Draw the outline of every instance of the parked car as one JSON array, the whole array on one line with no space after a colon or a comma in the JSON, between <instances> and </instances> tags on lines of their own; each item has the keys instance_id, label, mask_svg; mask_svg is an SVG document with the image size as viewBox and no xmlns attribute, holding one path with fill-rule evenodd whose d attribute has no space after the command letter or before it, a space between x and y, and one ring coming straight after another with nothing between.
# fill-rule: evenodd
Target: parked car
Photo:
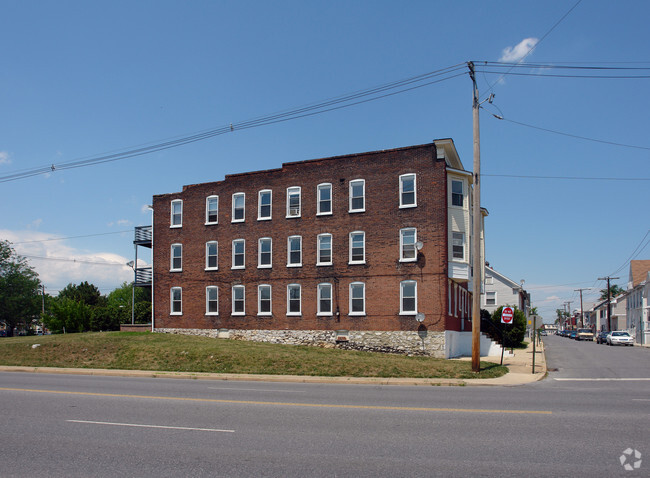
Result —
<instances>
[{"instance_id":1,"label":"parked car","mask_svg":"<svg viewBox=\"0 0 650 478\"><path fill-rule=\"evenodd\" d=\"M632 338L629 333L624 331L614 331L607 335L607 345L624 345L633 346L634 342L633 336Z\"/></svg>"},{"instance_id":2,"label":"parked car","mask_svg":"<svg viewBox=\"0 0 650 478\"><path fill-rule=\"evenodd\" d=\"M587 328L581 328L577 330L577 334L575 338L576 340L580 341L584 340L593 341L594 335L591 329Z\"/></svg>"},{"instance_id":3,"label":"parked car","mask_svg":"<svg viewBox=\"0 0 650 478\"><path fill-rule=\"evenodd\" d=\"M569 335L568 335L570 339L576 339L577 335L577 331L573 330L574 331L570 331Z\"/></svg>"},{"instance_id":4,"label":"parked car","mask_svg":"<svg viewBox=\"0 0 650 478\"><path fill-rule=\"evenodd\" d=\"M597 333L595 339L596 343L601 344L607 344L606 339L609 332L605 331L602 331Z\"/></svg>"}]
</instances>

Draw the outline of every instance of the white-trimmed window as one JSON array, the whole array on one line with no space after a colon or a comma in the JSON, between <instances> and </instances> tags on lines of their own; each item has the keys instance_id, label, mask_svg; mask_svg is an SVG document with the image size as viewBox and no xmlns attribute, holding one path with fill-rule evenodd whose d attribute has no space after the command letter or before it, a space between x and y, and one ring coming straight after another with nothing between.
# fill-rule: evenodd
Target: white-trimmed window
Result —
<instances>
[{"instance_id":1,"label":"white-trimmed window","mask_svg":"<svg viewBox=\"0 0 650 478\"><path fill-rule=\"evenodd\" d=\"M352 282L349 287L349 315L353 316L356 315L365 315L365 283L359 282Z\"/></svg>"},{"instance_id":2,"label":"white-trimmed window","mask_svg":"<svg viewBox=\"0 0 650 478\"><path fill-rule=\"evenodd\" d=\"M365 180L361 179L357 179L349 182L349 213L358 212L365 212Z\"/></svg>"},{"instance_id":3,"label":"white-trimmed window","mask_svg":"<svg viewBox=\"0 0 650 478\"><path fill-rule=\"evenodd\" d=\"M453 259L464 260L465 258L465 234L461 232L452 232L452 255Z\"/></svg>"},{"instance_id":4,"label":"white-trimmed window","mask_svg":"<svg viewBox=\"0 0 650 478\"><path fill-rule=\"evenodd\" d=\"M317 237L317 266L332 265L332 234L327 233L323 234L319 234Z\"/></svg>"},{"instance_id":5,"label":"white-trimmed window","mask_svg":"<svg viewBox=\"0 0 650 478\"><path fill-rule=\"evenodd\" d=\"M232 218L231 222L245 222L245 193L241 192L232 195Z\"/></svg>"},{"instance_id":6,"label":"white-trimmed window","mask_svg":"<svg viewBox=\"0 0 650 478\"><path fill-rule=\"evenodd\" d=\"M206 286L206 315L218 315L218 286Z\"/></svg>"},{"instance_id":7,"label":"white-trimmed window","mask_svg":"<svg viewBox=\"0 0 650 478\"><path fill-rule=\"evenodd\" d=\"M170 227L175 228L182 227L182 219L183 201L179 199L171 201L171 208Z\"/></svg>"},{"instance_id":8,"label":"white-trimmed window","mask_svg":"<svg viewBox=\"0 0 650 478\"><path fill-rule=\"evenodd\" d=\"M493 285L494 283L494 279L492 275L486 274L485 279L485 284L488 285Z\"/></svg>"},{"instance_id":9,"label":"white-trimmed window","mask_svg":"<svg viewBox=\"0 0 650 478\"><path fill-rule=\"evenodd\" d=\"M301 216L301 188L296 186L287 188L287 203L286 218L296 218Z\"/></svg>"},{"instance_id":10,"label":"white-trimmed window","mask_svg":"<svg viewBox=\"0 0 650 478\"><path fill-rule=\"evenodd\" d=\"M231 315L235 316L236 315L242 316L245 315L245 286L241 285L236 285L232 287L232 311Z\"/></svg>"},{"instance_id":11,"label":"white-trimmed window","mask_svg":"<svg viewBox=\"0 0 650 478\"><path fill-rule=\"evenodd\" d=\"M232 241L232 269L245 269L245 239L237 239Z\"/></svg>"},{"instance_id":12,"label":"white-trimmed window","mask_svg":"<svg viewBox=\"0 0 650 478\"><path fill-rule=\"evenodd\" d=\"M287 287L287 315L301 315L301 288L300 284L289 284Z\"/></svg>"},{"instance_id":13,"label":"white-trimmed window","mask_svg":"<svg viewBox=\"0 0 650 478\"><path fill-rule=\"evenodd\" d=\"M261 190L258 194L258 220L270 220L272 216L272 190Z\"/></svg>"},{"instance_id":14,"label":"white-trimmed window","mask_svg":"<svg viewBox=\"0 0 650 478\"><path fill-rule=\"evenodd\" d=\"M272 315L271 292L271 285L265 284L258 286L258 316L268 316Z\"/></svg>"},{"instance_id":15,"label":"white-trimmed window","mask_svg":"<svg viewBox=\"0 0 650 478\"><path fill-rule=\"evenodd\" d=\"M416 174L404 174L399 177L400 208L408 208L417 206L416 189Z\"/></svg>"},{"instance_id":16,"label":"white-trimmed window","mask_svg":"<svg viewBox=\"0 0 650 478\"><path fill-rule=\"evenodd\" d=\"M267 237L268 238L260 238L258 242L258 268L272 268L272 239Z\"/></svg>"},{"instance_id":17,"label":"white-trimmed window","mask_svg":"<svg viewBox=\"0 0 650 478\"><path fill-rule=\"evenodd\" d=\"M463 182L459 180L451 180L452 188L452 205L454 206L463 207L464 199L464 191Z\"/></svg>"},{"instance_id":18,"label":"white-trimmed window","mask_svg":"<svg viewBox=\"0 0 650 478\"><path fill-rule=\"evenodd\" d=\"M206 198L206 224L218 224L218 195L211 195Z\"/></svg>"},{"instance_id":19,"label":"white-trimmed window","mask_svg":"<svg viewBox=\"0 0 650 478\"><path fill-rule=\"evenodd\" d=\"M400 283L400 315L413 315L417 314L417 285L416 281L410 280L405 280Z\"/></svg>"},{"instance_id":20,"label":"white-trimmed window","mask_svg":"<svg viewBox=\"0 0 650 478\"><path fill-rule=\"evenodd\" d=\"M302 236L290 236L288 239L288 250L287 267L298 267L302 266Z\"/></svg>"},{"instance_id":21,"label":"white-trimmed window","mask_svg":"<svg viewBox=\"0 0 650 478\"><path fill-rule=\"evenodd\" d=\"M170 271L182 271L182 244L171 244L171 250Z\"/></svg>"},{"instance_id":22,"label":"white-trimmed window","mask_svg":"<svg viewBox=\"0 0 650 478\"><path fill-rule=\"evenodd\" d=\"M405 228L400 230L400 261L404 262L417 261L417 251L416 247L417 237L417 232L416 228Z\"/></svg>"},{"instance_id":23,"label":"white-trimmed window","mask_svg":"<svg viewBox=\"0 0 650 478\"><path fill-rule=\"evenodd\" d=\"M349 239L349 264L365 264L365 232L361 231L350 232Z\"/></svg>"},{"instance_id":24,"label":"white-trimmed window","mask_svg":"<svg viewBox=\"0 0 650 478\"><path fill-rule=\"evenodd\" d=\"M318 285L318 294L317 301L318 299L317 314L319 316L333 316L332 289L332 283L322 283Z\"/></svg>"},{"instance_id":25,"label":"white-trimmed window","mask_svg":"<svg viewBox=\"0 0 650 478\"><path fill-rule=\"evenodd\" d=\"M206 261L205 270L218 270L218 241L210 241L206 243Z\"/></svg>"},{"instance_id":26,"label":"white-trimmed window","mask_svg":"<svg viewBox=\"0 0 650 478\"><path fill-rule=\"evenodd\" d=\"M318 184L317 191L317 215L332 215L332 184L328 183Z\"/></svg>"},{"instance_id":27,"label":"white-trimmed window","mask_svg":"<svg viewBox=\"0 0 650 478\"><path fill-rule=\"evenodd\" d=\"M182 287L172 287L170 291L170 315L182 315Z\"/></svg>"},{"instance_id":28,"label":"white-trimmed window","mask_svg":"<svg viewBox=\"0 0 650 478\"><path fill-rule=\"evenodd\" d=\"M496 305L497 301L497 295L496 291L486 291L485 296L485 305Z\"/></svg>"}]
</instances>

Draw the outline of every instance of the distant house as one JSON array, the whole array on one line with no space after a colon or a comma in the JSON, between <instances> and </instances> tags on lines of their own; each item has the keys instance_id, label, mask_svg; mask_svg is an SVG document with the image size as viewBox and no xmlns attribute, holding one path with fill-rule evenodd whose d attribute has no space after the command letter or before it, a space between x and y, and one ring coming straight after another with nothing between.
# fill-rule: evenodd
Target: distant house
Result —
<instances>
[{"instance_id":1,"label":"distant house","mask_svg":"<svg viewBox=\"0 0 650 478\"><path fill-rule=\"evenodd\" d=\"M629 279L627 287L626 318L627 319L626 328L635 338L636 342L644 345L650 343L650 308L649 304L650 286L650 260L634 260L630 262L630 268Z\"/></svg>"},{"instance_id":2,"label":"distant house","mask_svg":"<svg viewBox=\"0 0 650 478\"><path fill-rule=\"evenodd\" d=\"M486 310L492 313L502 306L508 305L515 306L526 313L527 308L530 304L530 294L523 289L523 283L516 282L490 267L486 265L485 269L484 290L481 299L481 308Z\"/></svg>"},{"instance_id":3,"label":"distant house","mask_svg":"<svg viewBox=\"0 0 650 478\"><path fill-rule=\"evenodd\" d=\"M597 303L585 314L585 326L593 328L597 331L620 330L627 330L626 310L628 299L628 293L623 293L610 299L610 314L611 318L609 322L607 316L608 301L604 300ZM611 321L611 330L610 328Z\"/></svg>"}]
</instances>

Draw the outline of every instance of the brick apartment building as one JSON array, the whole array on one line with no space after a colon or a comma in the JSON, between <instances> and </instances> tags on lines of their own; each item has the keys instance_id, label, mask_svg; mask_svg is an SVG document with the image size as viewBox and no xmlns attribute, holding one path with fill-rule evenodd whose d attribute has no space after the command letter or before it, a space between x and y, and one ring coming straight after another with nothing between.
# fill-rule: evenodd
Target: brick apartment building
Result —
<instances>
[{"instance_id":1,"label":"brick apartment building","mask_svg":"<svg viewBox=\"0 0 650 478\"><path fill-rule=\"evenodd\" d=\"M184 186L181 192L157 195L153 199L153 330L280 343L305 344L431 355L445 357L459 355L459 336L470 334L471 297L470 244L470 192L472 175L464 170L452 140L446 139L423 145L282 164L281 168L226 176L223 181Z\"/></svg>"}]
</instances>

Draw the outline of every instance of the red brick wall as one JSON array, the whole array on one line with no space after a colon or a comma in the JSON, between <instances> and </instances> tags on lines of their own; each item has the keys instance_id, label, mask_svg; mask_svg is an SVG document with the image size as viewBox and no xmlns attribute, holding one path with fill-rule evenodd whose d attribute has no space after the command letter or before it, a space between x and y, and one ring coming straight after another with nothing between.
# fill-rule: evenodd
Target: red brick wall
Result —
<instances>
[{"instance_id":1,"label":"red brick wall","mask_svg":"<svg viewBox=\"0 0 650 478\"><path fill-rule=\"evenodd\" d=\"M430 144L399 149L287 164L280 169L227 176L224 181L187 186L179 193L154 196L154 308L156 328L201 328L331 330L419 330L414 316L400 316L400 280L416 280L418 285L418 310L425 314L424 326L433 331L444 331L447 317L447 219L445 161L436 159L435 145ZM399 263L399 230L405 227L417 227L417 239L424 243L418 263ZM317 283L330 282L335 286L333 309L340 308L340 317L317 317ZM399 209L399 176L406 173L417 173L417 208ZM348 294L350 282L366 282L366 317L348 317ZM366 231L366 265L348 265L349 234L353 231ZM355 179L366 179L366 212L348 213L349 182ZM316 266L316 240L319 233L333 234L333 266ZM332 216L316 216L316 189L320 183L332 183L333 211ZM271 284L273 317L257 317L257 284ZM260 237L271 237L273 241L273 269L257 269L257 246ZM287 316L287 286L290 282L302 285L302 315L298 317ZM302 235L302 268L287 268L287 238L292 235ZM231 287L234 283L246 285L246 316L231 317ZM286 219L286 188L293 186L301 186L301 218ZM257 221L258 190L272 189L272 221ZM246 239L246 269L231 270L232 239ZM245 223L231 223L232 193L246 192ZM205 288L209 285L219 286L219 316L205 316ZM205 271L205 242L214 240L219 242L218 271ZM219 224L205 225L206 196L219 195ZM169 272L171 243L183 243L183 272ZM170 228L170 204L173 199L183 199L183 228ZM170 315L170 288L175 286L183 289L183 316Z\"/></svg>"}]
</instances>

